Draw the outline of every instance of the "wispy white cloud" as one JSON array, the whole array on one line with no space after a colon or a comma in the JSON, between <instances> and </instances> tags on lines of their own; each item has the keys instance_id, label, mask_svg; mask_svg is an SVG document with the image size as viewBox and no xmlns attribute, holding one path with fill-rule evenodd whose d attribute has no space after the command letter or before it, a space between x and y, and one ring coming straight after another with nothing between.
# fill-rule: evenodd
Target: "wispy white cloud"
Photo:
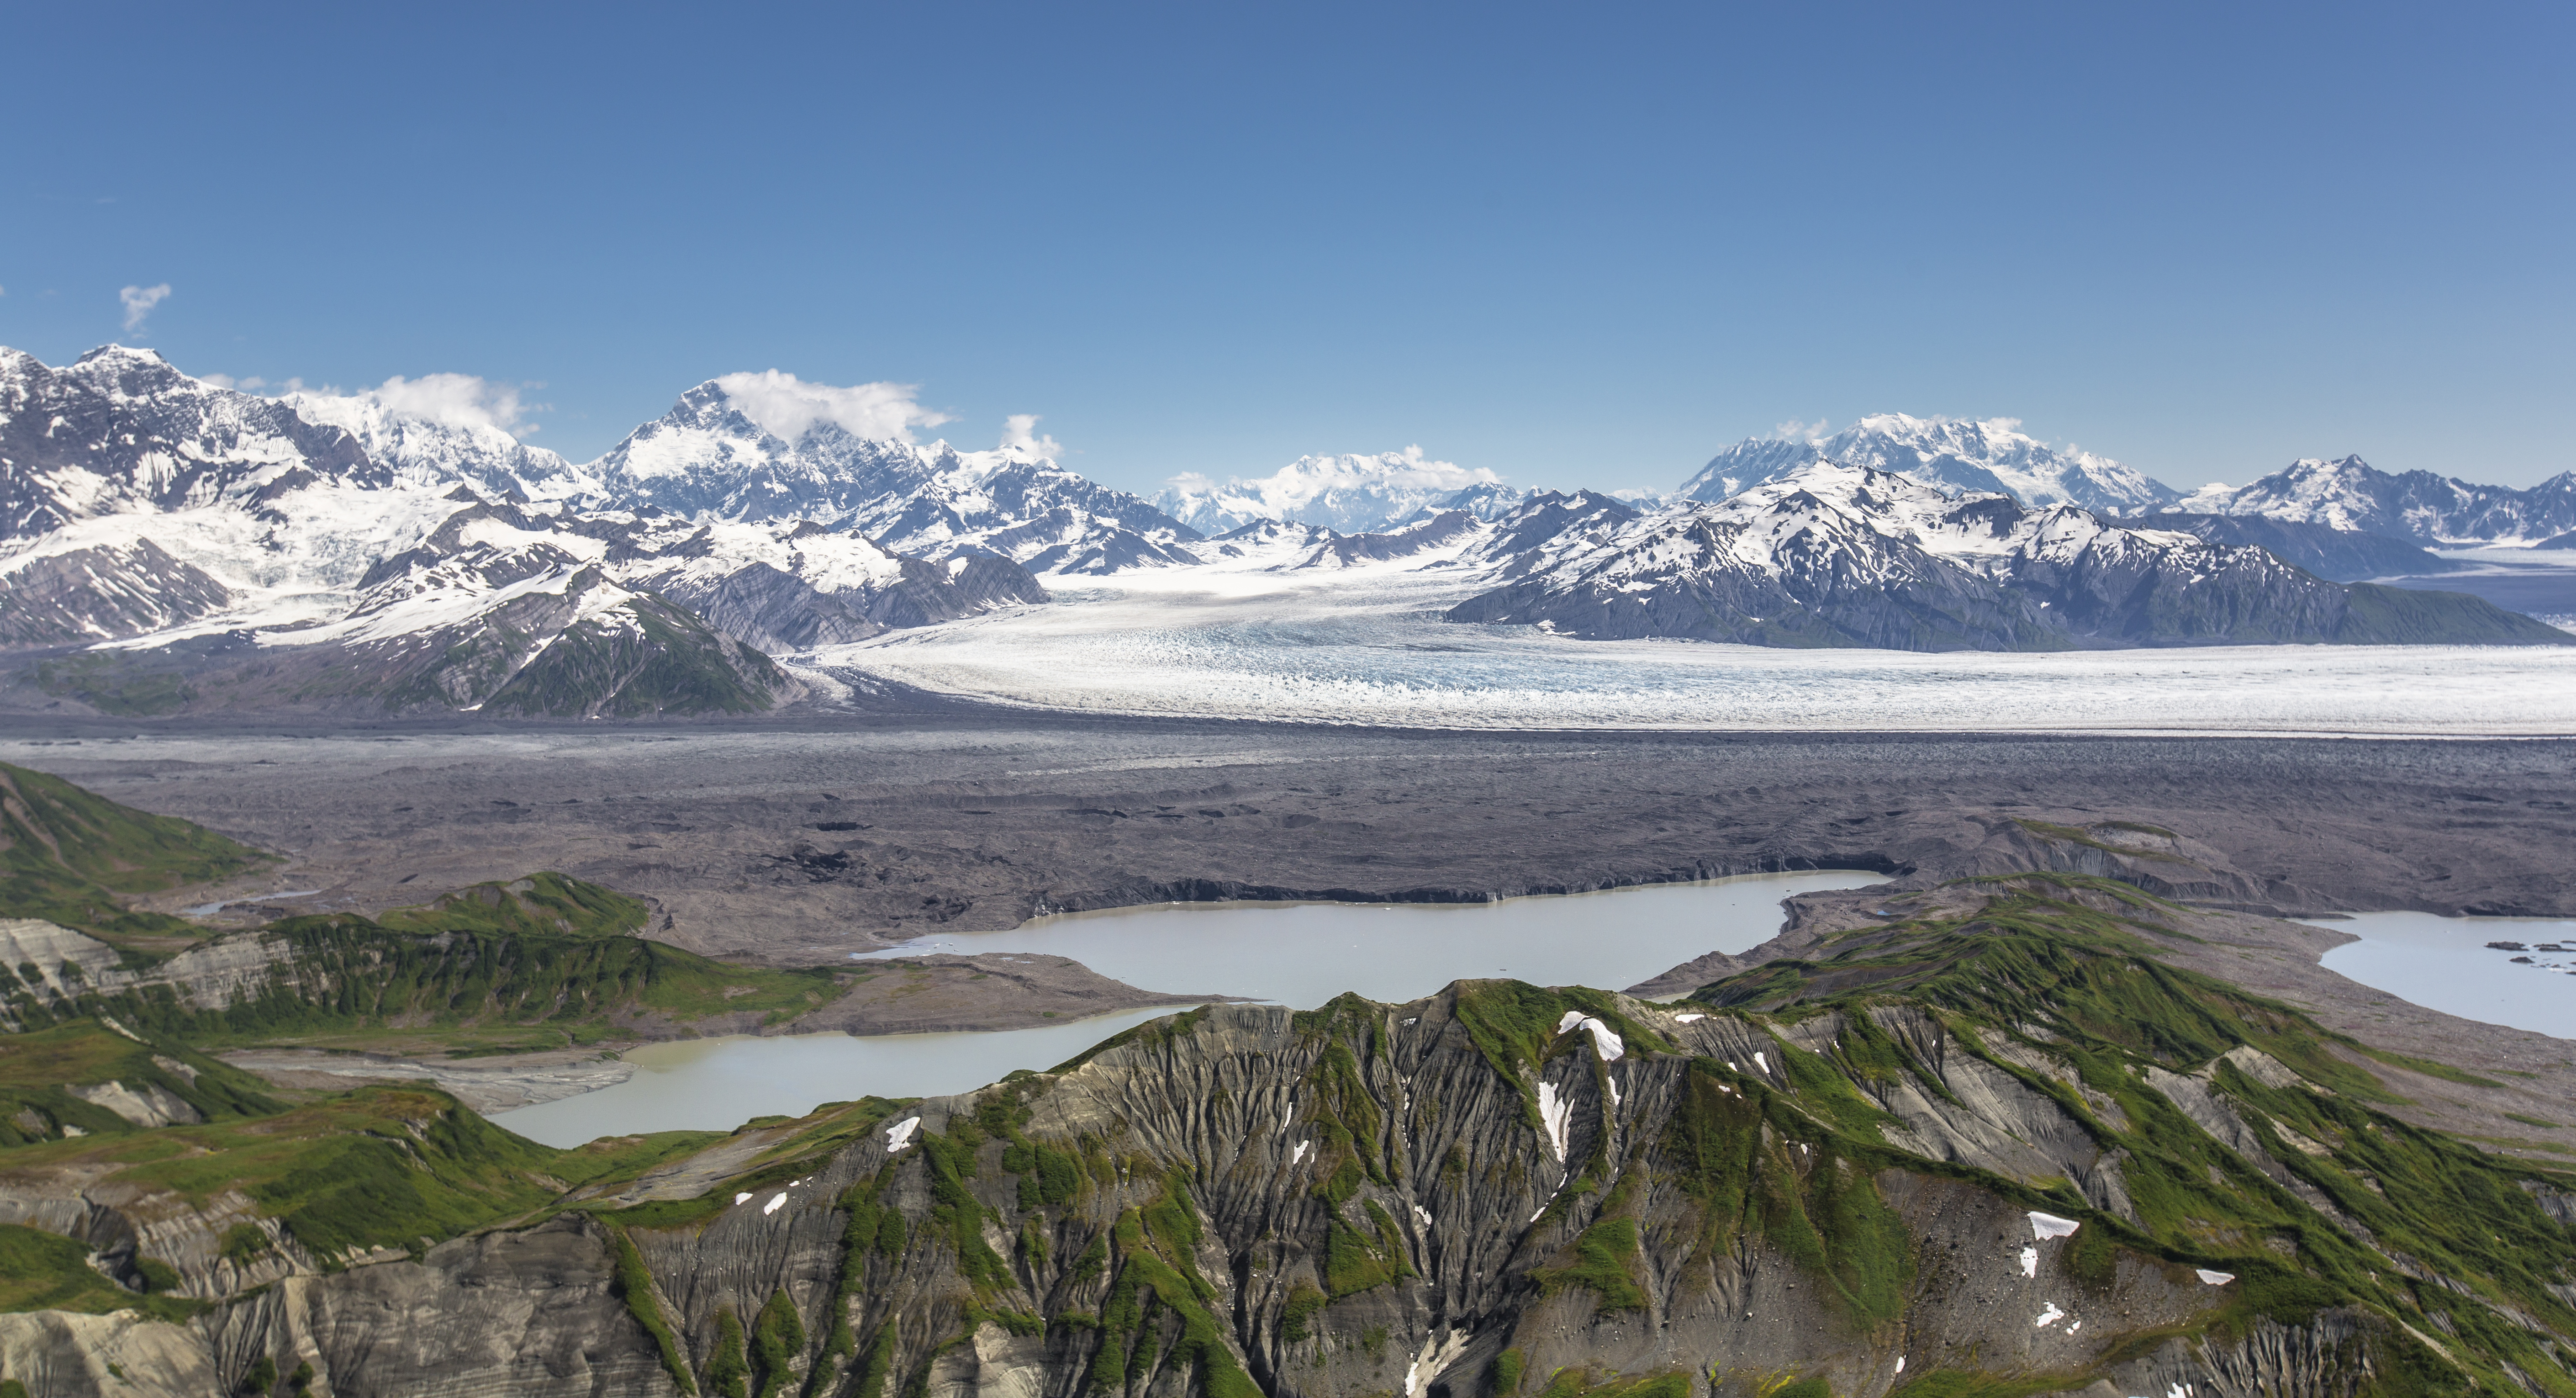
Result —
<instances>
[{"instance_id":1,"label":"wispy white cloud","mask_svg":"<svg viewBox=\"0 0 2576 1398\"><path fill-rule=\"evenodd\" d=\"M522 390L541 386L502 383L463 373L431 373L414 379L396 375L375 388L361 391L357 396L373 400L392 413L458 428L489 427L525 438L540 429L526 420L529 414L545 410L545 405L526 402Z\"/></svg>"},{"instance_id":2,"label":"wispy white cloud","mask_svg":"<svg viewBox=\"0 0 2576 1398\"><path fill-rule=\"evenodd\" d=\"M768 433L792 443L818 424L828 422L862 438L913 441L913 429L934 427L952 420L951 416L920 406L915 399L919 385L875 382L846 387L807 382L776 369L723 375L713 381L741 412Z\"/></svg>"},{"instance_id":3,"label":"wispy white cloud","mask_svg":"<svg viewBox=\"0 0 2576 1398\"><path fill-rule=\"evenodd\" d=\"M1298 513L1341 492L1376 498L1390 491L1450 492L1480 484L1499 484L1503 478L1489 468L1465 466L1429 457L1419 445L1409 445L1401 451L1370 455L1306 456L1265 477L1232 477L1220 485L1203 473L1187 472L1167 478L1165 491L1186 506L1211 500L1240 517L1307 518L1309 523L1324 521Z\"/></svg>"},{"instance_id":4,"label":"wispy white cloud","mask_svg":"<svg viewBox=\"0 0 2576 1398\"><path fill-rule=\"evenodd\" d=\"M150 312L160 303L172 294L172 286L166 282L147 288L134 285L124 286L118 294L124 307L123 329L130 333L139 329Z\"/></svg>"},{"instance_id":5,"label":"wispy white cloud","mask_svg":"<svg viewBox=\"0 0 2576 1398\"><path fill-rule=\"evenodd\" d=\"M1050 435L1039 435L1035 430L1041 414L1013 414L1006 417L1006 428L999 445L1002 449L1050 459L1061 459L1064 448Z\"/></svg>"},{"instance_id":6,"label":"wispy white cloud","mask_svg":"<svg viewBox=\"0 0 2576 1398\"><path fill-rule=\"evenodd\" d=\"M1775 437L1785 440L1813 442L1831 434L1830 423L1826 418L1821 417L1811 424L1792 419L1775 425L1773 429Z\"/></svg>"}]
</instances>

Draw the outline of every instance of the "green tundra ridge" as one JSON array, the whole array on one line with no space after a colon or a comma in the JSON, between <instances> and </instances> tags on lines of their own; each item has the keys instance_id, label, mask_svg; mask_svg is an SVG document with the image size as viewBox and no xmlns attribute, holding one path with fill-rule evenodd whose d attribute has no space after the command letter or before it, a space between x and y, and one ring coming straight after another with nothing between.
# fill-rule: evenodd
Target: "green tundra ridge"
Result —
<instances>
[{"instance_id":1,"label":"green tundra ridge","mask_svg":"<svg viewBox=\"0 0 2576 1398\"><path fill-rule=\"evenodd\" d=\"M1837 938L1824 958L1763 966L1661 1007L1597 991L1481 980L1399 1008L1347 996L1313 1012L1209 1006L1116 1035L1072 1062L935 1104L863 1100L723 1136L623 1142L559 1153L510 1137L429 1090L377 1088L247 1121L294 1125L253 1134L234 1120L0 1149L0 1181L80 1158L140 1187L206 1192L238 1170L281 1238L317 1257L427 1248L483 1230L594 1228L653 1371L706 1392L917 1393L979 1333L1022 1347L1069 1392L1351 1392L1411 1297L1458 1282L1407 1215L1495 1190L1542 1198L1537 1218L1509 1216L1498 1275L1478 1290L1476 1393L1757 1392L1724 1364L1640 1371L1573 1357L1560 1332L1666 1320L1704 1326L1693 1298L1748 1253L1790 1268L1827 1357L1776 1377L1854 1393L1855 1366L1924 1306L1948 1265L1921 1213L1932 1194L2057 1215L2080 1225L2050 1258L2064 1298L2178 1296L2188 1308L2127 1330L2097 1315L2101 1344L2081 1367L2031 1370L1965 1356L1909 1371L1899 1390L1916 1398L2071 1389L2176 1352L2257 1353L2265 1336L2327 1327L2344 1392L2576 1394L2564 1359L2576 1319L2563 1293L2576 1237L2551 1209L2576 1176L2483 1152L2385 1113L2396 1096L2344 1039L2289 1008L2157 961L2166 907L2128 888L2065 875L1988 880L1973 916L1904 918ZM2049 1103L2121 1167L2117 1201L2066 1176L2013 1173L1907 1148L1903 1102L1954 1102L1973 1078ZM1222 1103L1203 1126L1156 1120L1143 1107L1229 1081L1236 1101L1283 1089L1306 1139L1290 1192L1209 1152L1234 1136ZM795 1191L829 1245L746 1290L695 1271L764 1216L733 1201ZM1607 1091L1615 1069L1573 1015L1619 1036L1635 1125L1575 1133L1560 1187L1539 1190L1549 1093ZM681 1197L633 1198L645 1168L720 1150L729 1163ZM2217 1101L2270 1149L2222 1140L2176 1102ZM431 1122L395 1151L372 1122ZM903 1151L887 1152L885 1126L918 1115ZM2191 1281L2202 1267L2234 1276L2219 1288ZM416 1195L377 1209L399 1179Z\"/></svg>"}]
</instances>

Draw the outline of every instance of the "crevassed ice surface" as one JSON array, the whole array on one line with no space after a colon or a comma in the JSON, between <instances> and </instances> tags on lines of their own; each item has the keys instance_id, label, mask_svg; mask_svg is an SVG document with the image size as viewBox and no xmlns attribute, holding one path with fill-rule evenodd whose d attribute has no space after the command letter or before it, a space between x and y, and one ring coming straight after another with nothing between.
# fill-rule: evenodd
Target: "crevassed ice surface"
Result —
<instances>
[{"instance_id":1,"label":"crevassed ice surface","mask_svg":"<svg viewBox=\"0 0 2576 1398\"><path fill-rule=\"evenodd\" d=\"M1675 641L1593 642L1554 637L1535 628L1451 625L1438 616L1471 589L1436 574L1358 568L1324 575L1195 568L1120 575L1109 588L1058 592L1056 603L890 635L803 658L949 694L1058 710L1473 728L1578 727L1842 731L2039 731L2532 736L2576 733L2576 647L2227 647L2034 654L1802 651Z\"/></svg>"}]
</instances>

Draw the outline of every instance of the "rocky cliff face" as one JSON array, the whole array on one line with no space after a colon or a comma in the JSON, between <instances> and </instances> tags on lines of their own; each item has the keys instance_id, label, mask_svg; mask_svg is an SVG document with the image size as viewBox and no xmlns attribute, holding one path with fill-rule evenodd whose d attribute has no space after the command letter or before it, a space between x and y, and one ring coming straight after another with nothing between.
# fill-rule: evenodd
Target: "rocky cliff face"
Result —
<instances>
[{"instance_id":1,"label":"rocky cliff face","mask_svg":"<svg viewBox=\"0 0 2576 1398\"><path fill-rule=\"evenodd\" d=\"M2566 1302L2569 1226L2545 1207L2565 1183L2375 1113L2376 1078L2298 1015L2157 962L2154 900L2074 875L2003 880L1978 901L1951 889L1838 941L1824 960L1776 961L1672 1005L1508 982L1465 982L1414 1004L1206 1008L1122 1034L1074 1063L953 1099L847 1104L743 1132L689 1159L566 1195L570 1211L364 1268L293 1275L185 1325L0 1316L0 1365L57 1393L109 1392L94 1359L112 1353L145 1394L307 1365L311 1392L913 1395L1538 1398L2023 1393L2290 1395L2559 1389L2576 1316Z\"/></svg>"}]
</instances>

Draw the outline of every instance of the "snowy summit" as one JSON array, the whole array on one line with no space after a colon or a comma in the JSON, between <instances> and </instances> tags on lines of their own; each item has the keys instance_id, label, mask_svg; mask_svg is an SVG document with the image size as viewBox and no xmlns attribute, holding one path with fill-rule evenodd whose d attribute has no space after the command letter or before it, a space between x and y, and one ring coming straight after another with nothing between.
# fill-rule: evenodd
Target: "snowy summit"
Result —
<instances>
[{"instance_id":1,"label":"snowy summit","mask_svg":"<svg viewBox=\"0 0 2576 1398\"><path fill-rule=\"evenodd\" d=\"M2182 494L2131 467L2071 446L2060 449L2021 432L2019 418L1976 420L1877 413L1831 436L1751 438L1721 452L1683 486L1681 493L1694 500L1719 501L1823 461L1898 473L1950 492L2003 494L2030 506L2069 504L2110 514L2135 513L2177 500Z\"/></svg>"},{"instance_id":2,"label":"snowy summit","mask_svg":"<svg viewBox=\"0 0 2576 1398\"><path fill-rule=\"evenodd\" d=\"M1417 445L1401 451L1369 455L1304 456L1268 476L1219 482L1192 472L1173 478L1155 501L1167 514L1203 534L1215 535L1263 521L1317 525L1348 533L1380 529L1427 510L1448 507L1461 492L1492 493L1502 479L1490 469L1428 459Z\"/></svg>"}]
</instances>

